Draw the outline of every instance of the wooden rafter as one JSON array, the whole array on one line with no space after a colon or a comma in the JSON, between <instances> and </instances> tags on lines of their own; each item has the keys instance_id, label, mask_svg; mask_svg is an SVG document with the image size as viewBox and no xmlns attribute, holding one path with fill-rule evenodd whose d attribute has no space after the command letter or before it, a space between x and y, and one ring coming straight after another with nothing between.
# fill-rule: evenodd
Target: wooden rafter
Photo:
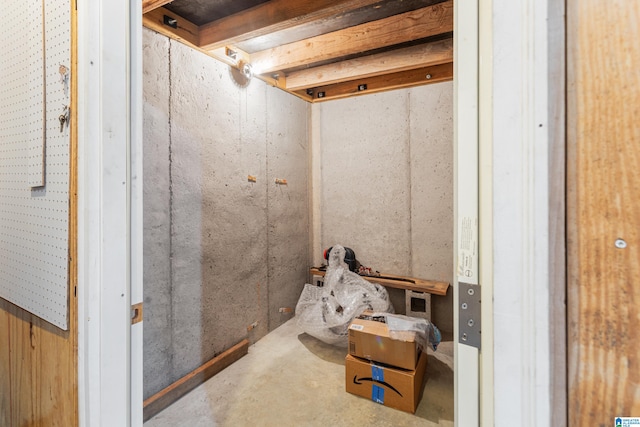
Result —
<instances>
[{"instance_id":1,"label":"wooden rafter","mask_svg":"<svg viewBox=\"0 0 640 427\"><path fill-rule=\"evenodd\" d=\"M173 0L142 0L142 13L145 14L151 11L161 7L171 2Z\"/></svg>"},{"instance_id":2,"label":"wooden rafter","mask_svg":"<svg viewBox=\"0 0 640 427\"><path fill-rule=\"evenodd\" d=\"M453 1L449 0L435 5L372 22L352 27L252 54L251 59L255 68L265 73L308 65L380 48L420 39L453 31Z\"/></svg>"},{"instance_id":3,"label":"wooden rafter","mask_svg":"<svg viewBox=\"0 0 640 427\"><path fill-rule=\"evenodd\" d=\"M292 91L318 86L322 86L357 79L361 79L384 74L392 73L446 63L453 62L453 38L435 42L357 58L350 60L294 72L287 75L286 80L286 89Z\"/></svg>"},{"instance_id":4,"label":"wooden rafter","mask_svg":"<svg viewBox=\"0 0 640 427\"><path fill-rule=\"evenodd\" d=\"M237 43L256 37L330 17L339 13L344 10L368 6L376 3L381 0L302 0L298 1L284 0L273 0L252 8L202 26L200 30L200 39L199 46L206 50Z\"/></svg>"},{"instance_id":5,"label":"wooden rafter","mask_svg":"<svg viewBox=\"0 0 640 427\"><path fill-rule=\"evenodd\" d=\"M453 79L453 63L449 63L439 65L373 77L314 88L310 95L304 90L294 92L312 102L324 101L358 95L368 94L395 89L416 86L445 81L449 81Z\"/></svg>"},{"instance_id":6,"label":"wooden rafter","mask_svg":"<svg viewBox=\"0 0 640 427\"><path fill-rule=\"evenodd\" d=\"M143 16L143 25L148 28L175 40L216 59L232 67L239 68L239 59L248 62L249 55L236 48L238 59L233 59L227 55L225 48L219 48L207 51L199 48L196 43L198 39L198 26L187 20L171 12L164 8L158 8ZM255 76L270 85L284 89L285 80L284 76L276 80L270 76ZM164 15L177 20L177 29L164 24ZM296 92L291 94L299 96Z\"/></svg>"},{"instance_id":7,"label":"wooden rafter","mask_svg":"<svg viewBox=\"0 0 640 427\"><path fill-rule=\"evenodd\" d=\"M199 39L199 27L187 20L161 7L143 15L143 25L148 28L172 38L176 40L182 41L187 43L193 47L196 47ZM173 28L164 24L164 17L165 15L177 21L177 28Z\"/></svg>"}]
</instances>

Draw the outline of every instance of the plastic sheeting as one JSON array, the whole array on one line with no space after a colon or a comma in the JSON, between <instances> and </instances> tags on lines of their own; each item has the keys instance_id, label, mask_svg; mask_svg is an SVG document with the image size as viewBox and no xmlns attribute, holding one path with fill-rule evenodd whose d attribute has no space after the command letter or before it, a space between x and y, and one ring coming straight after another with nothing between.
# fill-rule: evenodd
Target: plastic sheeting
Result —
<instances>
[{"instance_id":1,"label":"plastic sheeting","mask_svg":"<svg viewBox=\"0 0 640 427\"><path fill-rule=\"evenodd\" d=\"M389 332L389 336L394 339L405 341L416 341L421 349L427 348L427 344L435 351L441 340L441 334L438 328L427 319L419 318L396 314L384 313L374 313L358 316L361 318L369 320L376 320L387 324Z\"/></svg>"},{"instance_id":2,"label":"plastic sheeting","mask_svg":"<svg viewBox=\"0 0 640 427\"><path fill-rule=\"evenodd\" d=\"M334 245L330 253L323 288L306 284L296 307L296 316L298 324L303 331L329 344L346 347L348 342L348 327L352 320L366 310L377 312L394 313L387 291L383 286L367 281L355 273L350 271L344 260L345 254L345 248L339 245Z\"/></svg>"}]
</instances>

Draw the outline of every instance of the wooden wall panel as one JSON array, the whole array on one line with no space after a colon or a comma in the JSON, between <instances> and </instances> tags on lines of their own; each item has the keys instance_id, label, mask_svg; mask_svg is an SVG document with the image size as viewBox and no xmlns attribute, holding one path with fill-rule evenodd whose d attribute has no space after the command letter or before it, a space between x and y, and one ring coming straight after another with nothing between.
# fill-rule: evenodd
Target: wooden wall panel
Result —
<instances>
[{"instance_id":1,"label":"wooden wall panel","mask_svg":"<svg viewBox=\"0 0 640 427\"><path fill-rule=\"evenodd\" d=\"M4 300L0 299L0 323L2 327L0 334L0 341L7 344L0 347L0 425L4 427L41 426L58 426L65 427L78 425L77 358L76 321L73 322L74 332L63 331ZM73 304L75 313L75 297Z\"/></svg>"},{"instance_id":2,"label":"wooden wall panel","mask_svg":"<svg viewBox=\"0 0 640 427\"><path fill-rule=\"evenodd\" d=\"M10 340L9 334L10 320L9 314L6 310L7 303L0 298L0 426L8 426L10 421L11 413L10 387L11 377L10 366L9 362L10 352L9 344Z\"/></svg>"},{"instance_id":3,"label":"wooden wall panel","mask_svg":"<svg viewBox=\"0 0 640 427\"><path fill-rule=\"evenodd\" d=\"M72 19L72 58L71 91L72 105L70 163L69 248L69 318L68 331L64 331L12 304L0 298L0 427L74 427L79 425L78 411L77 340L77 301L75 289L77 282L76 250L77 246L77 127L77 103L77 84L76 80L77 60L75 39L76 15L73 6L76 2L69 2Z\"/></svg>"},{"instance_id":4,"label":"wooden wall panel","mask_svg":"<svg viewBox=\"0 0 640 427\"><path fill-rule=\"evenodd\" d=\"M640 1L569 0L567 4L568 88L567 104L568 156L568 221L569 393L569 426L613 426L615 416L640 416L640 283L640 124ZM616 247L616 239L625 239L626 248Z\"/></svg>"}]
</instances>

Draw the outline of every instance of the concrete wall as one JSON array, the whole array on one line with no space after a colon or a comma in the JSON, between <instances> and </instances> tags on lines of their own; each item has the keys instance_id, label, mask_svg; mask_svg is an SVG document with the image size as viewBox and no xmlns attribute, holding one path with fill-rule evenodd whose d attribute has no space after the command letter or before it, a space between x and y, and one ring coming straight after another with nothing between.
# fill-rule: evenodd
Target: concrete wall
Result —
<instances>
[{"instance_id":1,"label":"concrete wall","mask_svg":"<svg viewBox=\"0 0 640 427\"><path fill-rule=\"evenodd\" d=\"M353 248L360 262L383 272L452 282L453 272L453 84L449 82L317 104L313 106L313 233L314 262L320 263L321 249L338 243ZM445 332L453 332L452 288L447 297L432 297L432 321ZM404 311L403 291L391 290L392 301L398 313Z\"/></svg>"},{"instance_id":2,"label":"concrete wall","mask_svg":"<svg viewBox=\"0 0 640 427\"><path fill-rule=\"evenodd\" d=\"M246 85L235 83L228 67L197 51L145 29L144 34L144 205L145 240L144 293L144 390L147 398L247 336L253 342L292 317L279 312L280 307L294 307L307 276L308 260L308 103L255 80ZM287 186L275 185L275 178L287 179ZM257 182L248 182L248 175L256 176ZM247 328L256 322L257 326L248 332Z\"/></svg>"}]
</instances>

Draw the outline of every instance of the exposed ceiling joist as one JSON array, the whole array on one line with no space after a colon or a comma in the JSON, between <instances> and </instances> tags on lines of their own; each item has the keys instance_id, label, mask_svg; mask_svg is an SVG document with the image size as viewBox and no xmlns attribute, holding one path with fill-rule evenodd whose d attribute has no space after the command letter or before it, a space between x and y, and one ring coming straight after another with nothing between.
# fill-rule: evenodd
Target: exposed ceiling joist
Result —
<instances>
[{"instance_id":1,"label":"exposed ceiling joist","mask_svg":"<svg viewBox=\"0 0 640 427\"><path fill-rule=\"evenodd\" d=\"M231 45L257 37L331 17L346 9L359 8L375 4L381 0L302 0L298 1L284 0L272 0L268 2L202 26L200 30L200 47L204 49L211 49L227 45Z\"/></svg>"},{"instance_id":2,"label":"exposed ceiling joist","mask_svg":"<svg viewBox=\"0 0 640 427\"><path fill-rule=\"evenodd\" d=\"M145 14L153 10L163 6L171 2L173 0L142 0L142 13Z\"/></svg>"},{"instance_id":3,"label":"exposed ceiling joist","mask_svg":"<svg viewBox=\"0 0 640 427\"><path fill-rule=\"evenodd\" d=\"M279 70L285 70L321 62L407 42L453 31L453 0L449 0L442 3L375 21L292 43L252 54L251 59L253 65L261 73L272 73Z\"/></svg>"},{"instance_id":4,"label":"exposed ceiling joist","mask_svg":"<svg viewBox=\"0 0 640 427\"><path fill-rule=\"evenodd\" d=\"M199 27L183 18L161 7L151 11L143 16L143 25L158 32L169 36L174 39L187 42L195 47L198 47L199 37ZM165 21L165 16L176 20L175 27L168 25Z\"/></svg>"},{"instance_id":5,"label":"exposed ceiling joist","mask_svg":"<svg viewBox=\"0 0 640 427\"><path fill-rule=\"evenodd\" d=\"M375 93L395 89L410 87L445 81L449 81L453 79L453 63L449 63L427 67L378 76L356 81L345 82L333 85L316 87L311 94L303 90L295 92L301 97L305 97L312 102L319 102L359 95Z\"/></svg>"},{"instance_id":6,"label":"exposed ceiling joist","mask_svg":"<svg viewBox=\"0 0 640 427\"><path fill-rule=\"evenodd\" d=\"M254 37L238 43L239 47L250 53L266 50L277 46L317 36L323 34L358 25L429 6L445 0L378 0L373 4L358 8L350 8L344 7L335 15L325 18L300 24L281 30L272 32L262 36Z\"/></svg>"},{"instance_id":7,"label":"exposed ceiling joist","mask_svg":"<svg viewBox=\"0 0 640 427\"><path fill-rule=\"evenodd\" d=\"M362 79L383 74L394 73L412 69L453 62L453 39L449 38L435 42L357 58L349 60L294 72L287 74L286 79L286 89L292 91L318 86L322 86L357 79Z\"/></svg>"},{"instance_id":8,"label":"exposed ceiling joist","mask_svg":"<svg viewBox=\"0 0 640 427\"><path fill-rule=\"evenodd\" d=\"M174 0L165 8L166 0L143 0L143 7L150 12L143 14L143 25L211 56L237 69L248 69L250 63L257 78L310 102L322 101L453 79L453 0L181 0Z\"/></svg>"}]
</instances>

